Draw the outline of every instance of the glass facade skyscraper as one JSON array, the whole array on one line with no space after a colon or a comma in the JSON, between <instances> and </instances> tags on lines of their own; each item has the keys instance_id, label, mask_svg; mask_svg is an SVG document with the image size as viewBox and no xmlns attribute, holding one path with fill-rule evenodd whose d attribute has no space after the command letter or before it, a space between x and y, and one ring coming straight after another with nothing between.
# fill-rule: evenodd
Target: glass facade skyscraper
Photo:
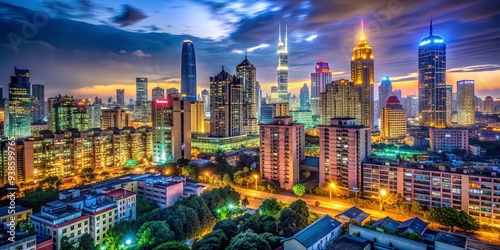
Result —
<instances>
[{"instance_id":1,"label":"glass facade skyscraper","mask_svg":"<svg viewBox=\"0 0 500 250\"><path fill-rule=\"evenodd\" d=\"M139 106L140 106L147 103L148 99L148 79L146 78L138 78L140 77L136 78L136 105Z\"/></svg>"},{"instance_id":2,"label":"glass facade skyscraper","mask_svg":"<svg viewBox=\"0 0 500 250\"><path fill-rule=\"evenodd\" d=\"M256 77L256 68L248 59L246 55L245 58L236 68L236 76L243 88L243 132L248 135L258 135L259 128L258 125L258 120L256 116L257 112L257 100Z\"/></svg>"},{"instance_id":3,"label":"glass facade skyscraper","mask_svg":"<svg viewBox=\"0 0 500 250\"><path fill-rule=\"evenodd\" d=\"M44 89L44 85L38 84L33 84L32 87L32 100L33 112L32 114L34 123L40 123L44 121L46 109L45 104Z\"/></svg>"},{"instance_id":4,"label":"glass facade skyscraper","mask_svg":"<svg viewBox=\"0 0 500 250\"><path fill-rule=\"evenodd\" d=\"M117 106L124 107L125 107L125 90L123 89L116 89L116 96L117 100L116 102Z\"/></svg>"},{"instance_id":5,"label":"glass facade skyscraper","mask_svg":"<svg viewBox=\"0 0 500 250\"><path fill-rule=\"evenodd\" d=\"M29 70L15 68L15 75L10 77L9 88L9 95L8 95L5 113L4 132L6 136L12 136L16 138L23 138L31 136L31 98L30 91L31 93L30 75Z\"/></svg>"},{"instance_id":6,"label":"glass facade skyscraper","mask_svg":"<svg viewBox=\"0 0 500 250\"><path fill-rule=\"evenodd\" d=\"M196 62L195 51L193 42L189 40L185 40L182 47L181 70L181 92L184 96L183 99L192 101L196 101L197 91L196 68Z\"/></svg>"},{"instance_id":7,"label":"glass facade skyscraper","mask_svg":"<svg viewBox=\"0 0 500 250\"><path fill-rule=\"evenodd\" d=\"M442 37L433 35L432 20L430 26L430 32L429 36L421 40L418 49L418 84L419 106L419 122L421 126L425 126L443 128L447 126L447 111L446 104L447 100L446 95L446 45Z\"/></svg>"},{"instance_id":8,"label":"glass facade skyscraper","mask_svg":"<svg viewBox=\"0 0 500 250\"><path fill-rule=\"evenodd\" d=\"M287 26L285 29L285 38L283 43L281 39L281 24L279 27L278 57L277 79L278 91L278 102L283 103L289 103L288 82L288 49L287 45L288 41L287 34Z\"/></svg>"},{"instance_id":9,"label":"glass facade skyscraper","mask_svg":"<svg viewBox=\"0 0 500 250\"><path fill-rule=\"evenodd\" d=\"M300 102L300 109L303 110L309 110L310 108L309 93L309 89L307 84L305 82L303 86L300 90L300 98L299 96Z\"/></svg>"},{"instance_id":10,"label":"glass facade skyscraper","mask_svg":"<svg viewBox=\"0 0 500 250\"><path fill-rule=\"evenodd\" d=\"M320 100L320 93L326 91L326 84L332 83L332 74L330 70L328 62L317 62L315 66L315 72L311 74L311 97L310 95L311 100L310 104L313 115L318 115L321 113Z\"/></svg>"},{"instance_id":11,"label":"glass facade skyscraper","mask_svg":"<svg viewBox=\"0 0 500 250\"><path fill-rule=\"evenodd\" d=\"M464 126L475 125L475 107L474 100L475 102L474 91L474 87L475 83L474 80L461 80L457 82L457 96L458 124Z\"/></svg>"}]
</instances>

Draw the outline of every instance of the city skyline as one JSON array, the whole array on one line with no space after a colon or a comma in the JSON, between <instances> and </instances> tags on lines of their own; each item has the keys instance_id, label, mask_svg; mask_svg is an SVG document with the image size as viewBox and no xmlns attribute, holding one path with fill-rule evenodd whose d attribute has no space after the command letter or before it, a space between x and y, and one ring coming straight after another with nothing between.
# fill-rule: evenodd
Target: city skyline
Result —
<instances>
[{"instance_id":1,"label":"city skyline","mask_svg":"<svg viewBox=\"0 0 500 250\"><path fill-rule=\"evenodd\" d=\"M7 80L14 66L30 69L33 84L42 84L46 86L46 96L68 93L75 96L87 98L95 97L96 91L102 99L114 95L116 89L125 89L126 100L133 96L136 77L149 77L149 91L159 84L161 88L180 87L180 57L182 41L191 39L197 48L198 84L197 94L208 87L209 77L216 74L222 65L231 70L244 58L245 47L249 58L259 71L257 78L266 94L270 92L270 87L276 85L276 51L278 38L276 32L279 22L288 26L290 66L289 73L289 88L292 93L298 93L304 83L309 83L309 75L317 61L327 61L332 69L334 80L350 77L349 68L350 55L360 33L359 22L365 20L365 33L373 48L376 59L375 82L378 86L383 76L390 76L395 89L403 89L403 95L417 94L417 77L416 52L418 42L428 34L428 20L433 16L434 30L444 38L449 48L447 64L447 84L453 84L460 79L475 79L478 97L500 96L500 88L491 87L500 80L500 67L495 60L500 53L494 50L499 38L495 36L494 27L499 25L497 2L489 1L478 4L463 2L432 3L428 16L419 14L420 19L413 16L424 8L429 9L429 4L403 1L391 4L368 3L364 6L343 4L341 8L327 8L338 6L327 1L304 1L299 5L285 1L259 1L248 3L243 1L214 3L205 1L171 1L154 6L147 3L139 3L109 6L90 1L78 1L71 5L61 2L44 1L17 6L6 3L0 4L1 11L9 14L3 16L0 26L8 34L17 34L22 41L14 47L9 36L1 36L0 41L0 51L6 58L1 62L0 75ZM38 17L36 32L23 36L23 23L17 21L22 15L29 20ZM186 11L201 14L192 20L173 20ZM55 36L60 27L69 27L64 36ZM164 21L158 19L163 13L175 17ZM104 42L94 42L97 37L105 38ZM92 79L94 75L100 75L98 82ZM186 27L175 22L186 21Z\"/></svg>"}]
</instances>

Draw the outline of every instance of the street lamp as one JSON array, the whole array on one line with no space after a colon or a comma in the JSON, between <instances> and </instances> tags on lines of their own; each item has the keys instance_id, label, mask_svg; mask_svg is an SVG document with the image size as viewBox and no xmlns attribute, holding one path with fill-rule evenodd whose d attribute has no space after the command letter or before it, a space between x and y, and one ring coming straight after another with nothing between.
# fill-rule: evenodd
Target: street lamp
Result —
<instances>
[{"instance_id":1,"label":"street lamp","mask_svg":"<svg viewBox=\"0 0 500 250\"><path fill-rule=\"evenodd\" d=\"M256 174L253 176L255 180L255 189L257 192L257 185L258 175Z\"/></svg>"},{"instance_id":2,"label":"street lamp","mask_svg":"<svg viewBox=\"0 0 500 250\"><path fill-rule=\"evenodd\" d=\"M383 190L380 190L379 198L380 210L379 208L380 212L382 212L383 208L383 199L382 197L387 195L387 191L385 189L381 189Z\"/></svg>"},{"instance_id":3,"label":"street lamp","mask_svg":"<svg viewBox=\"0 0 500 250\"><path fill-rule=\"evenodd\" d=\"M330 201L332 198L332 189L335 188L335 184L334 183L330 183L329 187L330 185Z\"/></svg>"}]
</instances>

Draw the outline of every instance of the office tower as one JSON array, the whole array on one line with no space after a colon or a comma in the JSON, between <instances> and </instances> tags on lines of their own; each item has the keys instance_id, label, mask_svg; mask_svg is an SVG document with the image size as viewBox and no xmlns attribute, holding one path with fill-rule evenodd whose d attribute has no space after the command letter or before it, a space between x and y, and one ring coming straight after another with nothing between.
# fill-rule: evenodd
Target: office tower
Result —
<instances>
[{"instance_id":1,"label":"office tower","mask_svg":"<svg viewBox=\"0 0 500 250\"><path fill-rule=\"evenodd\" d=\"M174 94L179 93L179 90L176 88L168 88L166 92L167 97L169 94Z\"/></svg>"},{"instance_id":2,"label":"office tower","mask_svg":"<svg viewBox=\"0 0 500 250\"><path fill-rule=\"evenodd\" d=\"M33 122L36 123L40 123L44 121L45 117L45 113L46 107L44 92L44 85L38 84L33 84L32 87L32 103L33 111L32 109ZM0 98L4 98L2 97L0 96Z\"/></svg>"},{"instance_id":3,"label":"office tower","mask_svg":"<svg viewBox=\"0 0 500 250\"><path fill-rule=\"evenodd\" d=\"M136 78L136 106L140 106L144 104L148 101L148 79L146 78Z\"/></svg>"},{"instance_id":4,"label":"office tower","mask_svg":"<svg viewBox=\"0 0 500 250\"><path fill-rule=\"evenodd\" d=\"M486 96L483 102L484 104L484 113L487 114L493 114L493 105L494 101L492 97L491 96L487 96L487 98Z\"/></svg>"},{"instance_id":5,"label":"office tower","mask_svg":"<svg viewBox=\"0 0 500 250\"><path fill-rule=\"evenodd\" d=\"M239 81L239 79L225 71L223 66L222 71L217 75L213 77L210 77L210 104L211 108L210 125L210 136L215 137L229 137L241 135L243 134L243 108L242 104L243 98L243 88Z\"/></svg>"},{"instance_id":6,"label":"office tower","mask_svg":"<svg viewBox=\"0 0 500 250\"><path fill-rule=\"evenodd\" d=\"M361 24L361 32L358 45L354 46L351 63L351 80L358 89L359 97L359 101L361 104L361 121L360 125L369 126L373 131L374 125L374 94L373 90L374 78L374 60L372 52L372 47L367 43L364 32L363 21Z\"/></svg>"},{"instance_id":7,"label":"office tower","mask_svg":"<svg viewBox=\"0 0 500 250\"><path fill-rule=\"evenodd\" d=\"M456 149L466 150L466 153L469 149L469 131L466 129L442 128L444 129L434 128L429 129L430 141L430 150L438 152L451 152Z\"/></svg>"},{"instance_id":8,"label":"office tower","mask_svg":"<svg viewBox=\"0 0 500 250\"><path fill-rule=\"evenodd\" d=\"M482 112L483 110L483 100L479 97L475 96L475 111L478 112Z\"/></svg>"},{"instance_id":9,"label":"office tower","mask_svg":"<svg viewBox=\"0 0 500 250\"><path fill-rule=\"evenodd\" d=\"M404 107L407 113L407 117L410 118L414 118L418 116L418 96L416 95L408 95L406 99L405 106L406 107Z\"/></svg>"},{"instance_id":10,"label":"office tower","mask_svg":"<svg viewBox=\"0 0 500 250\"><path fill-rule=\"evenodd\" d=\"M321 111L320 102L320 93L324 92L326 85L332 82L332 74L330 71L329 64L326 62L317 62L315 66L315 72L311 74L311 97L310 95L311 101L310 105L313 115L319 115Z\"/></svg>"},{"instance_id":11,"label":"office tower","mask_svg":"<svg viewBox=\"0 0 500 250\"><path fill-rule=\"evenodd\" d=\"M257 98L256 109L256 113L255 117L257 117L257 119L260 119L260 112L262 101L262 91L261 86L257 80L256 83Z\"/></svg>"},{"instance_id":12,"label":"office tower","mask_svg":"<svg viewBox=\"0 0 500 250\"><path fill-rule=\"evenodd\" d=\"M418 88L419 110L419 121L421 126L426 126L442 128L447 127L446 86L446 45L441 37L433 35L432 19L431 21L430 26L430 35L427 37L421 40L418 50Z\"/></svg>"},{"instance_id":13,"label":"office tower","mask_svg":"<svg viewBox=\"0 0 500 250\"><path fill-rule=\"evenodd\" d=\"M385 107L381 111L380 118L381 116L381 125L380 134L381 138L387 140L391 140L395 139L397 140L406 138L407 128L407 119L406 112L403 108L397 96L393 94L387 99Z\"/></svg>"},{"instance_id":14,"label":"office tower","mask_svg":"<svg viewBox=\"0 0 500 250\"><path fill-rule=\"evenodd\" d=\"M130 127L131 121L131 114L126 111L126 109L123 109L119 107L114 107L116 108L108 109L104 109L100 111L102 112L101 119L101 130L105 130L109 128L115 128L122 129L126 127Z\"/></svg>"},{"instance_id":15,"label":"office tower","mask_svg":"<svg viewBox=\"0 0 500 250\"><path fill-rule=\"evenodd\" d=\"M195 102L191 102L191 132L194 133L205 133L204 125L205 121L205 117L204 102L200 102L199 101Z\"/></svg>"},{"instance_id":16,"label":"office tower","mask_svg":"<svg viewBox=\"0 0 500 250\"><path fill-rule=\"evenodd\" d=\"M125 107L125 89L117 89L116 92L116 98L117 102L116 105L120 107Z\"/></svg>"},{"instance_id":17,"label":"office tower","mask_svg":"<svg viewBox=\"0 0 500 250\"><path fill-rule=\"evenodd\" d=\"M15 68L15 75L10 77L9 88L9 94L7 100L5 112L4 131L5 135L9 137L22 138L31 136L31 87L29 79L30 77L29 70Z\"/></svg>"},{"instance_id":18,"label":"office tower","mask_svg":"<svg viewBox=\"0 0 500 250\"><path fill-rule=\"evenodd\" d=\"M279 28L278 56L277 78L278 96L278 102L283 103L289 103L288 82L288 47L287 26L285 26L285 38L283 44L281 37L281 25L280 23Z\"/></svg>"},{"instance_id":19,"label":"office tower","mask_svg":"<svg viewBox=\"0 0 500 250\"><path fill-rule=\"evenodd\" d=\"M196 69L196 63L195 50L193 42L189 40L185 40L182 47L181 70L181 92L186 100L196 101L197 88Z\"/></svg>"},{"instance_id":20,"label":"office tower","mask_svg":"<svg viewBox=\"0 0 500 250\"><path fill-rule=\"evenodd\" d=\"M461 125L466 126L475 124L475 104L474 87L475 83L474 80L462 80L457 82L457 102L458 120L458 124Z\"/></svg>"},{"instance_id":21,"label":"office tower","mask_svg":"<svg viewBox=\"0 0 500 250\"><path fill-rule=\"evenodd\" d=\"M243 90L243 133L249 135L258 135L258 120L256 116L257 110L257 100L256 77L256 68L248 59L246 55L245 58L236 68L236 77L242 86Z\"/></svg>"},{"instance_id":22,"label":"office tower","mask_svg":"<svg viewBox=\"0 0 500 250\"><path fill-rule=\"evenodd\" d=\"M393 90L392 85L392 83L388 76L384 76L379 87L379 109L380 111L383 107L384 109L384 105L391 94Z\"/></svg>"},{"instance_id":23,"label":"office tower","mask_svg":"<svg viewBox=\"0 0 500 250\"><path fill-rule=\"evenodd\" d=\"M452 85L446 85L445 88L446 107L446 126L451 126L452 120L452 106L453 100Z\"/></svg>"},{"instance_id":24,"label":"office tower","mask_svg":"<svg viewBox=\"0 0 500 250\"><path fill-rule=\"evenodd\" d=\"M166 99L158 99L152 102L153 136L153 162L158 163L167 163L174 162L181 158L187 159L191 160L191 102L188 100L181 100L181 94L169 94Z\"/></svg>"},{"instance_id":25,"label":"office tower","mask_svg":"<svg viewBox=\"0 0 500 250\"><path fill-rule=\"evenodd\" d=\"M90 119L89 115L86 111L86 108L84 103L77 104L76 100L71 96L63 96L59 95L59 96L48 98L48 107L49 111L48 118L48 126L50 130L56 133L62 132L68 129L75 129L79 131L85 131L89 129L89 125Z\"/></svg>"},{"instance_id":26,"label":"office tower","mask_svg":"<svg viewBox=\"0 0 500 250\"><path fill-rule=\"evenodd\" d=\"M208 90L207 89L203 89L201 92L202 102L203 100L204 106L205 113L210 113L210 94Z\"/></svg>"},{"instance_id":27,"label":"office tower","mask_svg":"<svg viewBox=\"0 0 500 250\"><path fill-rule=\"evenodd\" d=\"M300 104L300 109L303 110L310 110L309 93L309 89L307 83L304 83L303 87L300 90L300 98L299 96Z\"/></svg>"},{"instance_id":28,"label":"office tower","mask_svg":"<svg viewBox=\"0 0 500 250\"><path fill-rule=\"evenodd\" d=\"M290 109L293 110L298 110L300 107L300 102L299 98L296 94L292 94L290 93L289 97L290 103L289 101L290 107Z\"/></svg>"},{"instance_id":29,"label":"office tower","mask_svg":"<svg viewBox=\"0 0 500 250\"><path fill-rule=\"evenodd\" d=\"M88 124L89 129L96 128L101 128L101 118L102 114L101 107L102 106L94 104L86 107L86 110L89 117L89 126Z\"/></svg>"},{"instance_id":30,"label":"office tower","mask_svg":"<svg viewBox=\"0 0 500 250\"><path fill-rule=\"evenodd\" d=\"M371 131L369 127L356 125L356 119L346 118L331 118L331 125L326 126L322 125L318 126L319 134L319 182L320 186L330 185L332 183L342 189L348 190L349 196L356 196L358 191L362 186L362 175L361 164L371 153Z\"/></svg>"},{"instance_id":31,"label":"office tower","mask_svg":"<svg viewBox=\"0 0 500 250\"><path fill-rule=\"evenodd\" d=\"M271 89L270 103L279 103L279 96L278 87L274 86L272 86Z\"/></svg>"},{"instance_id":32,"label":"office tower","mask_svg":"<svg viewBox=\"0 0 500 250\"><path fill-rule=\"evenodd\" d=\"M304 125L293 123L293 117L276 117L271 124L260 124L260 174L262 178L270 183L277 183L282 189L291 190L294 184L298 183L300 175L300 163L305 157L305 142Z\"/></svg>"},{"instance_id":33,"label":"office tower","mask_svg":"<svg viewBox=\"0 0 500 250\"><path fill-rule=\"evenodd\" d=\"M158 87L153 88L152 91L152 99L153 101L159 98L165 98L165 90L162 88L158 86Z\"/></svg>"},{"instance_id":34,"label":"office tower","mask_svg":"<svg viewBox=\"0 0 500 250\"><path fill-rule=\"evenodd\" d=\"M346 79L340 79L326 85L326 90L320 94L320 99L321 111L320 115L321 119L321 124L329 126L331 118L339 118L350 117L356 119L357 123L361 123L362 119L361 115L362 113L361 108L361 104L359 100L359 95L357 91L358 89L356 85Z\"/></svg>"}]
</instances>

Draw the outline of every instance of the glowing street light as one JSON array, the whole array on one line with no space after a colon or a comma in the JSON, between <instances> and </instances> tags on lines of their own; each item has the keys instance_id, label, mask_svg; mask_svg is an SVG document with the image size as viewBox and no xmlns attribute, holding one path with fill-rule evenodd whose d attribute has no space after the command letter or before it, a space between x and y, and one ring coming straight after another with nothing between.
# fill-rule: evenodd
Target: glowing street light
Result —
<instances>
[{"instance_id":1,"label":"glowing street light","mask_svg":"<svg viewBox=\"0 0 500 250\"><path fill-rule=\"evenodd\" d=\"M132 241L131 239L127 239L125 242L126 245L131 245Z\"/></svg>"},{"instance_id":2,"label":"glowing street light","mask_svg":"<svg viewBox=\"0 0 500 250\"><path fill-rule=\"evenodd\" d=\"M329 187L330 185L330 201L332 198L332 189L335 188L335 184L334 183L330 183Z\"/></svg>"},{"instance_id":3,"label":"glowing street light","mask_svg":"<svg viewBox=\"0 0 500 250\"><path fill-rule=\"evenodd\" d=\"M255 180L255 189L257 192L257 187L258 175L256 174L253 176Z\"/></svg>"},{"instance_id":4,"label":"glowing street light","mask_svg":"<svg viewBox=\"0 0 500 250\"><path fill-rule=\"evenodd\" d=\"M383 208L383 196L386 196L387 195L387 191L385 189L381 189L383 190L380 190L379 198L380 210L379 208L380 212L382 212Z\"/></svg>"}]
</instances>

